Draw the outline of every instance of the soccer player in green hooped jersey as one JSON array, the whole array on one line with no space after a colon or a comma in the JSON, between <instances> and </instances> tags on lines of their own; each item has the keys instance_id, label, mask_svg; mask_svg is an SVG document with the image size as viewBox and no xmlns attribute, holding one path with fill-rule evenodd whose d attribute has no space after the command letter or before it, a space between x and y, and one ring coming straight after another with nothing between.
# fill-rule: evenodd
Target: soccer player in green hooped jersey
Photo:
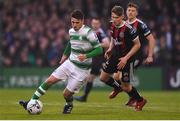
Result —
<instances>
[{"instance_id":1,"label":"soccer player in green hooped jersey","mask_svg":"<svg viewBox=\"0 0 180 121\"><path fill-rule=\"evenodd\" d=\"M67 45L63 55L60 62L61 65L51 74L47 80L43 82L35 92L32 97L31 99L33 99L38 100L41 96L45 94L48 89L54 84L58 82L63 80L67 80L68 82L66 87L63 92L63 95L66 102L63 111L64 114L68 114L71 113L73 106L73 94L79 92L80 87L86 82L84 81L83 81L89 74L92 61L92 57L98 56L98 55L102 54L103 50L101 46L95 33L88 26L84 25L84 17L83 13L79 10L74 10L71 14L71 23L72 27L69 31L70 40ZM27 105L29 101L24 101L23 100L19 101L20 106L21 104L25 109L26 110L27 109Z\"/></svg>"}]
</instances>

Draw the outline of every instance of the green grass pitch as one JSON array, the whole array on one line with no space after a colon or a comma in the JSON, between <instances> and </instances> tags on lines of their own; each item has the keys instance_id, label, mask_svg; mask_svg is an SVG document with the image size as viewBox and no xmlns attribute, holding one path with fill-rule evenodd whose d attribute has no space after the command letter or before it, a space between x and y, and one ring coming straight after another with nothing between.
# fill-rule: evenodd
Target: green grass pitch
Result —
<instances>
[{"instance_id":1,"label":"green grass pitch","mask_svg":"<svg viewBox=\"0 0 180 121\"><path fill-rule=\"evenodd\" d=\"M18 103L19 100L22 99L28 100L36 89L0 89L0 120L15 120L13 119L20 120L20 119L27 120L32 120L30 119L39 120L78 120L78 119L85 120L125 120L127 119L132 120L136 119L137 120L141 119L145 120L154 119L163 120L168 119L166 120L180 119L180 91L156 91L150 92L142 91L141 93L148 101L148 102L141 112L135 112L133 108L126 107L124 104L126 103L128 97L125 93L121 93L114 99L110 100L108 97L110 90L101 91L95 90L92 91L89 97L88 102L84 103L79 103L81 102L74 101L74 106L72 114L62 114L62 110L65 103L62 94L62 90L57 90L51 89L40 99L44 104L43 108L43 112L39 115L29 115ZM82 93L81 91L79 95Z\"/></svg>"}]
</instances>

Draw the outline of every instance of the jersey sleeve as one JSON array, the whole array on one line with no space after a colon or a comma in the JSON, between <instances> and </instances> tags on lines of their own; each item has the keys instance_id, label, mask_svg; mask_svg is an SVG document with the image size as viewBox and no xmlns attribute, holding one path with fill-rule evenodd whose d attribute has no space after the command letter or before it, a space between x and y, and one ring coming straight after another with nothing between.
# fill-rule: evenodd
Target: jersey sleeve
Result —
<instances>
[{"instance_id":1,"label":"jersey sleeve","mask_svg":"<svg viewBox=\"0 0 180 121\"><path fill-rule=\"evenodd\" d=\"M63 54L69 56L71 52L71 45L69 40L68 42L65 49Z\"/></svg>"},{"instance_id":2,"label":"jersey sleeve","mask_svg":"<svg viewBox=\"0 0 180 121\"><path fill-rule=\"evenodd\" d=\"M102 39L106 38L107 36L103 30L100 31Z\"/></svg>"},{"instance_id":3,"label":"jersey sleeve","mask_svg":"<svg viewBox=\"0 0 180 121\"><path fill-rule=\"evenodd\" d=\"M151 35L151 32L149 28L145 23L141 23L140 25L142 32L143 33L145 37L149 35L150 33Z\"/></svg>"},{"instance_id":4,"label":"jersey sleeve","mask_svg":"<svg viewBox=\"0 0 180 121\"><path fill-rule=\"evenodd\" d=\"M130 40L134 41L135 40L139 37L138 36L137 30L132 27L133 28L128 29L130 30L129 33L130 37L129 35L130 39Z\"/></svg>"},{"instance_id":5,"label":"jersey sleeve","mask_svg":"<svg viewBox=\"0 0 180 121\"><path fill-rule=\"evenodd\" d=\"M94 48L101 46L100 45L98 38L96 34L96 33L91 30L87 33L87 38L93 47Z\"/></svg>"}]
</instances>

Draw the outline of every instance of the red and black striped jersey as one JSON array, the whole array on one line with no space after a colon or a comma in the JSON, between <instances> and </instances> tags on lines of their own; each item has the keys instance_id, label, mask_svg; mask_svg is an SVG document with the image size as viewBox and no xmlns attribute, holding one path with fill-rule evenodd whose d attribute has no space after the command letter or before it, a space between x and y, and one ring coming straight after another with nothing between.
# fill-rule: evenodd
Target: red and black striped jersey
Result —
<instances>
[{"instance_id":1,"label":"red and black striped jersey","mask_svg":"<svg viewBox=\"0 0 180 121\"><path fill-rule=\"evenodd\" d=\"M147 36L151 34L151 32L148 26L142 21L138 19L136 19L132 22L127 21L127 23L131 25L134 29L136 29L138 36L139 34L139 38L141 45L141 47L137 53L138 53L138 56L143 56L141 57L145 56L143 54L144 45L147 45L147 41L148 42L146 38Z\"/></svg>"},{"instance_id":2,"label":"red and black striped jersey","mask_svg":"<svg viewBox=\"0 0 180 121\"><path fill-rule=\"evenodd\" d=\"M133 41L138 37L138 35L135 29L128 24L124 20L122 25L117 27L118 26L115 26L112 22L111 27L111 32L110 32L112 39L114 43L114 47L115 51L118 55L119 56L123 56L127 54L131 49L134 43Z\"/></svg>"}]
</instances>

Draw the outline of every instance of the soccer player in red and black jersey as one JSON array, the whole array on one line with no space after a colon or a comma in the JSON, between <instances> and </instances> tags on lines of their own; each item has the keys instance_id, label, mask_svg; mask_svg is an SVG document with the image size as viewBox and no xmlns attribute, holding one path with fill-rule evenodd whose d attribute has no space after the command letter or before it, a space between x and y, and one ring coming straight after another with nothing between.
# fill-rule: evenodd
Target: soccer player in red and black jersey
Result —
<instances>
[{"instance_id":1,"label":"soccer player in red and black jersey","mask_svg":"<svg viewBox=\"0 0 180 121\"><path fill-rule=\"evenodd\" d=\"M130 2L127 6L126 15L127 13L127 19L128 17L127 23L129 23L132 27L136 29L139 36L140 41L141 43L141 47L137 53L136 54L135 60L133 65L136 70L144 61L145 64L149 64L153 63L153 53L155 45L155 40L150 30L146 24L137 18L138 12L138 8L137 4ZM137 100L133 98L132 97L128 92L129 98L130 96L129 100L126 105L131 107L136 106ZM115 80L120 80L121 74L120 72L119 72L115 74L114 77ZM144 52L144 48L147 42L148 42L148 51L147 55L144 55L143 50ZM118 93L114 91L112 92L111 93L111 97L114 98Z\"/></svg>"},{"instance_id":2,"label":"soccer player in red and black jersey","mask_svg":"<svg viewBox=\"0 0 180 121\"><path fill-rule=\"evenodd\" d=\"M146 101L145 99L141 97L137 91L130 83L133 67L134 57L135 54L141 46L140 43L137 31L123 20L124 16L124 9L120 6L114 6L111 11L111 17L112 21L111 30L111 41L109 49L106 51L105 56L107 59L103 66L103 71L101 72L100 79L101 81L110 86L113 87L115 92L119 92L123 90L124 91L128 93L139 102L143 102L143 106L136 106L135 109L137 111L142 110L142 107L145 105ZM121 87L110 75L117 72L119 71L123 72L122 73L122 80Z\"/></svg>"},{"instance_id":3,"label":"soccer player in red and black jersey","mask_svg":"<svg viewBox=\"0 0 180 121\"><path fill-rule=\"evenodd\" d=\"M136 29L139 36L140 41L141 43L141 47L137 54L136 60L137 58L140 62L141 64L143 61L145 56L147 56L145 60L146 65L147 64L149 64L153 63L153 53L155 45L155 40L149 28L144 22L137 18L136 18L138 14L138 8L137 4L133 3L129 3L127 6L127 10L126 13L128 18L127 22L133 27ZM146 55L144 56L143 52L144 46L147 42L148 39L148 55Z\"/></svg>"}]
</instances>

